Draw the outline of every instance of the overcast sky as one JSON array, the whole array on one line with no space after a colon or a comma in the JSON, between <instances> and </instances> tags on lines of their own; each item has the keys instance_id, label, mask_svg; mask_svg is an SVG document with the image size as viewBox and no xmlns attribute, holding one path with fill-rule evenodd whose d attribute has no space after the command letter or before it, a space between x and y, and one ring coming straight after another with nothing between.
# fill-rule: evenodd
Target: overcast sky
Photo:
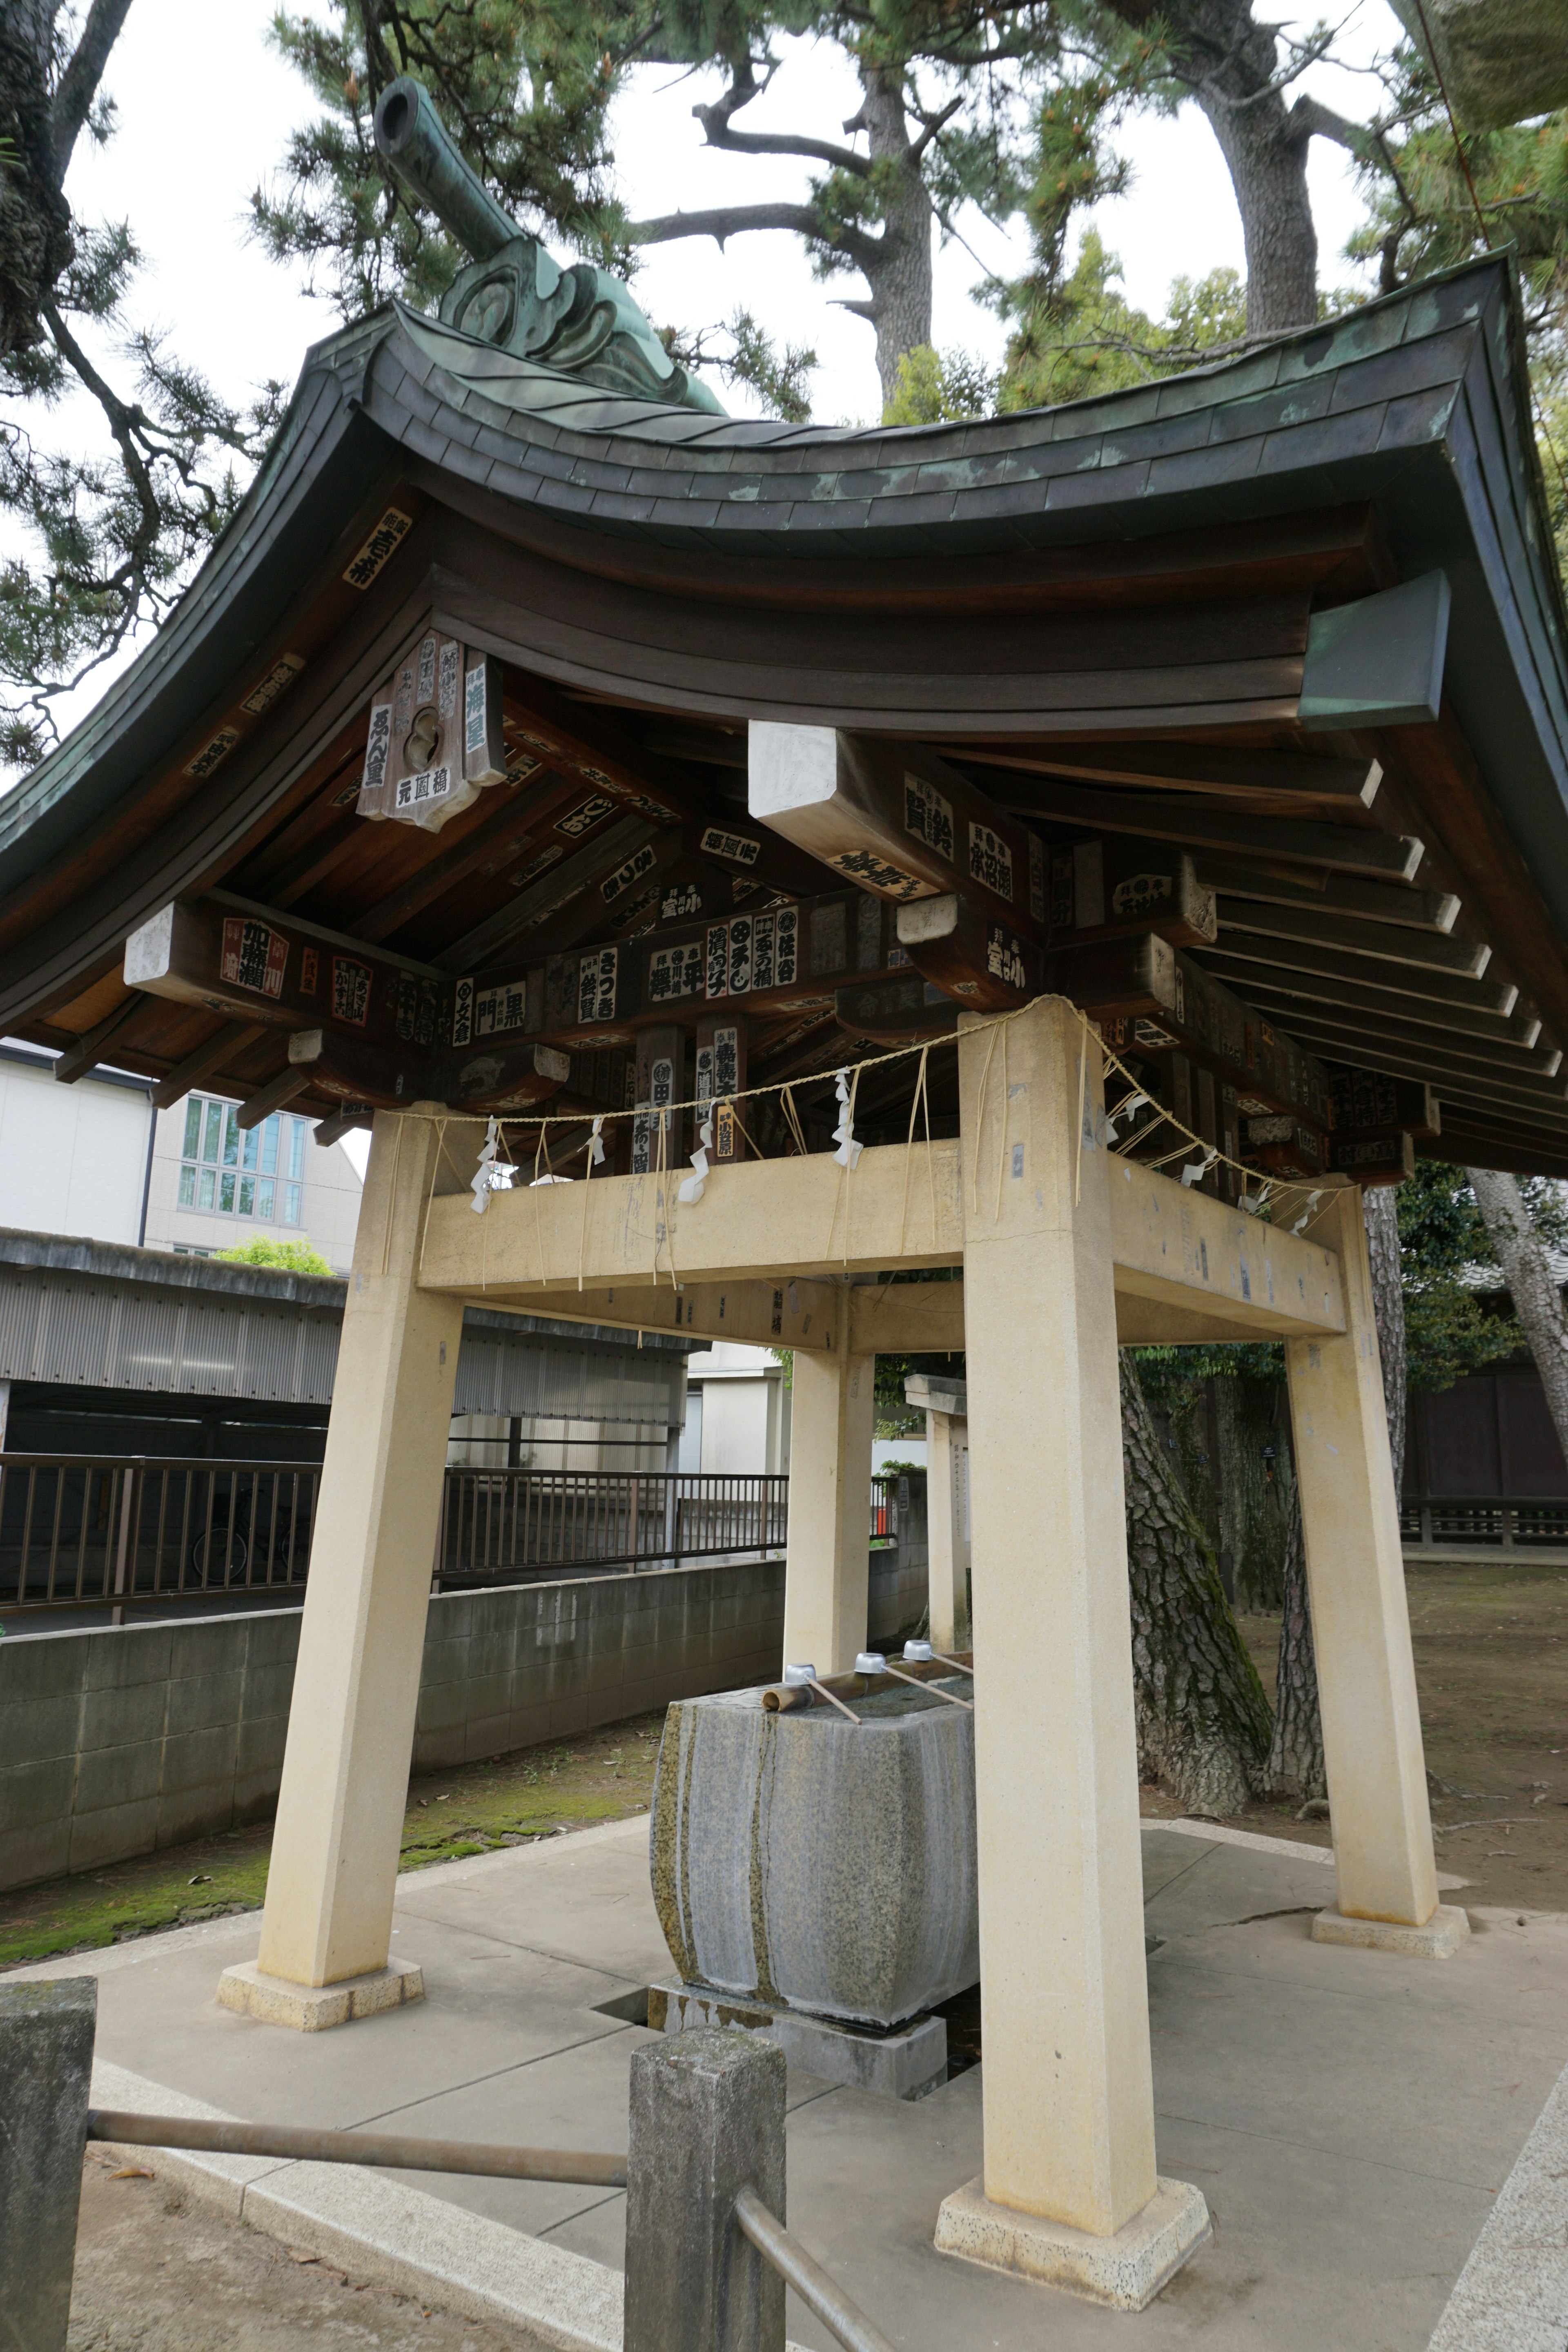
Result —
<instances>
[{"instance_id":1,"label":"overcast sky","mask_svg":"<svg viewBox=\"0 0 1568 2352\"><path fill-rule=\"evenodd\" d=\"M130 305L133 320L169 330L171 348L236 403L268 376L294 383L310 343L339 323L328 299L304 295L298 272L278 268L245 238L250 190L276 173L290 131L312 111L307 89L269 46L270 0L133 0L105 79L120 108L120 131L105 149L79 142L67 189L79 217L129 217L146 262ZM710 239L652 249L637 283L639 299L656 322L700 328L749 306L778 338L814 346L822 362L811 387L816 415L825 422L873 421L879 405L870 328L834 306L833 295L859 290L859 280L821 284L793 236L772 232L735 238L722 255ZM1138 120L1123 142L1135 167L1131 193L1099 208L1099 226L1123 265L1126 291L1137 305L1159 314L1173 277L1243 262L1239 226L1227 179L1207 124L1191 107L1173 121ZM634 214L804 193L809 167L783 159L736 158L707 150L690 106L718 83L648 68L618 104L614 135L620 186ZM982 268L1016 276L1027 263L1026 240L970 215L963 226L974 255L955 243L937 255L934 341L999 358L1004 330L971 296ZM768 95L746 112L745 128L791 128L832 136L858 101L855 81L837 52L794 43ZM1310 166L1326 288L1351 280L1340 253L1359 210L1342 152L1315 140ZM1344 21L1340 53L1362 61L1392 46L1399 27L1384 0L1362 0ZM1303 85L1353 117L1373 110L1377 86L1362 74L1317 67ZM83 717L108 681L101 670L61 720ZM95 433L96 415L82 400L61 425ZM738 414L749 406L744 394L721 393Z\"/></svg>"}]
</instances>

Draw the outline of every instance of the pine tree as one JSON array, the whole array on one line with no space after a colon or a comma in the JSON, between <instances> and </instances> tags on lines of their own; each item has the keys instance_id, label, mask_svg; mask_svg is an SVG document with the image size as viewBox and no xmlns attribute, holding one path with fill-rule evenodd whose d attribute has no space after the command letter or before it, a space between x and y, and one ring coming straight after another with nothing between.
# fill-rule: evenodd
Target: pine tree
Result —
<instances>
[{"instance_id":1,"label":"pine tree","mask_svg":"<svg viewBox=\"0 0 1568 2352\"><path fill-rule=\"evenodd\" d=\"M281 414L281 386L267 383L246 410L230 405L130 313L130 297L140 258L132 224L78 221L64 189L79 140L109 141L116 115L101 83L130 0L93 0L80 26L58 0L7 0L0 10L0 510L13 523L12 551L0 569L0 766L31 766L56 740L55 701L170 610L188 575L227 523L247 475ZM85 394L102 421L102 446L83 452L79 426L52 441L51 417L72 393Z\"/></svg>"}]
</instances>

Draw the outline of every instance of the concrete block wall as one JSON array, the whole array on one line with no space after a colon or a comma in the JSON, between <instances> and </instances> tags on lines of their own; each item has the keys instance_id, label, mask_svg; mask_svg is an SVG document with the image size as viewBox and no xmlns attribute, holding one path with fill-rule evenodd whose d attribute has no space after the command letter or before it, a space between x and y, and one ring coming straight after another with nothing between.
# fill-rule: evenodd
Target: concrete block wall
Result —
<instances>
[{"instance_id":1,"label":"concrete block wall","mask_svg":"<svg viewBox=\"0 0 1568 2352\"><path fill-rule=\"evenodd\" d=\"M645 1712L678 1698L774 1679L781 1665L784 1562L778 1559L435 1597L427 1622L414 1757L416 1771L488 1757Z\"/></svg>"},{"instance_id":2,"label":"concrete block wall","mask_svg":"<svg viewBox=\"0 0 1568 2352\"><path fill-rule=\"evenodd\" d=\"M279 1788L300 1613L289 1611L70 1633L0 1643L0 1888L22 1885L65 1872L88 1870L268 1813Z\"/></svg>"},{"instance_id":3,"label":"concrete block wall","mask_svg":"<svg viewBox=\"0 0 1568 2352\"><path fill-rule=\"evenodd\" d=\"M294 1609L0 1640L0 1890L100 1866L271 1814L279 1783L301 1613ZM784 1565L781 1558L433 1597L428 1611L413 1761L416 1771L448 1767L646 1712L674 1699L772 1680L781 1668ZM925 1606L923 1544L870 1554L870 1639L888 1639Z\"/></svg>"}]
</instances>

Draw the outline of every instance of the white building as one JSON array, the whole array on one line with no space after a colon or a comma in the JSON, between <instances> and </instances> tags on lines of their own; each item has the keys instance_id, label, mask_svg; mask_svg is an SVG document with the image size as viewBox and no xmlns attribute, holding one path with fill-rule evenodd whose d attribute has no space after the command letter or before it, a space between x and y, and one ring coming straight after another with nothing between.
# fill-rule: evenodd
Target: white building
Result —
<instances>
[{"instance_id":1,"label":"white building","mask_svg":"<svg viewBox=\"0 0 1568 2352\"><path fill-rule=\"evenodd\" d=\"M43 1049L7 1041L0 1045L0 1225L211 1255L260 1237L309 1241L338 1273L349 1271L362 1188L359 1175L341 1143L323 1150L314 1140L312 1121L284 1111L242 1134L230 1100L196 1093L167 1111L154 1112L146 1079L100 1068L66 1087L53 1078L53 1056Z\"/></svg>"},{"instance_id":2,"label":"white building","mask_svg":"<svg viewBox=\"0 0 1568 2352\"><path fill-rule=\"evenodd\" d=\"M789 1399L781 1361L769 1349L736 1343L720 1343L688 1359L687 1419L680 1441L678 1466L680 1471L713 1475L776 1475L789 1471Z\"/></svg>"}]
</instances>

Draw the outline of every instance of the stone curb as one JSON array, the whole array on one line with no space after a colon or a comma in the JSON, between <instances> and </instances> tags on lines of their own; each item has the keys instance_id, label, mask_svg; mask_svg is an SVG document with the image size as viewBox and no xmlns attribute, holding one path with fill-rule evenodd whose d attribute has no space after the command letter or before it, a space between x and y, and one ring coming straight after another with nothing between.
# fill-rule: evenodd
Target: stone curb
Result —
<instances>
[{"instance_id":1,"label":"stone curb","mask_svg":"<svg viewBox=\"0 0 1568 2352\"><path fill-rule=\"evenodd\" d=\"M1427 2352L1560 2352L1568 2326L1568 2253L1563 2240L1562 2181L1568 2171L1568 2072L1559 2079L1497 2198L1430 2339Z\"/></svg>"},{"instance_id":2,"label":"stone curb","mask_svg":"<svg viewBox=\"0 0 1568 2352\"><path fill-rule=\"evenodd\" d=\"M1142 1826L1171 1831L1176 1833L1258 1851L1331 1866L1334 1861L1333 1848L1279 1838L1263 1833L1245 1832L1199 1819L1187 1817L1166 1819L1156 1816L1142 1816ZM1475 1882L1438 1873L1436 1881L1440 1891L1454 1891Z\"/></svg>"}]
</instances>

